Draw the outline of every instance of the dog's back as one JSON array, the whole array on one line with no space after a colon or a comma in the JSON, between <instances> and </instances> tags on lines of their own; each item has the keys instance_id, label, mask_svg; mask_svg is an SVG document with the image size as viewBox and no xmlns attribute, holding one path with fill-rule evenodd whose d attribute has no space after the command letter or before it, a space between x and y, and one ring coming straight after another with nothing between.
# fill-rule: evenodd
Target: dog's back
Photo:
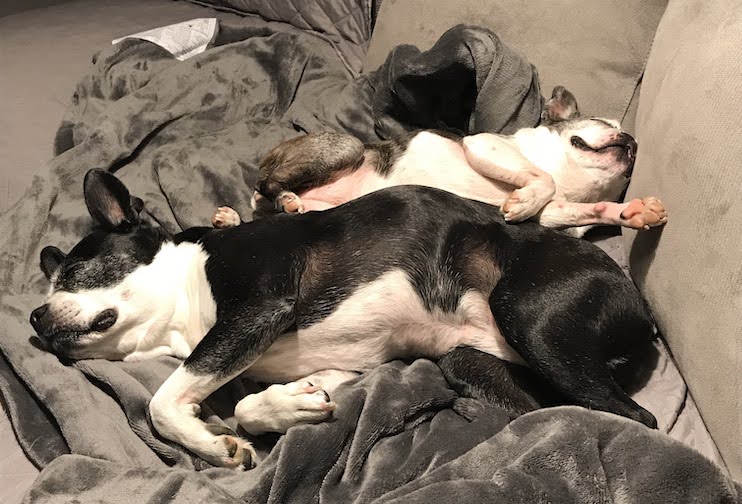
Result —
<instances>
[{"instance_id":1,"label":"dog's back","mask_svg":"<svg viewBox=\"0 0 742 504\"><path fill-rule=\"evenodd\" d=\"M240 285L249 285L251 296L267 297L287 289L295 293L295 337L309 345L316 336L318 353L295 355L287 361L288 343L277 342L253 367L253 372L266 379L280 367L283 380L314 371L312 359L341 368L354 358L350 340L362 340L385 350L365 359L369 368L392 358L422 356L435 357L462 343L513 362L524 360L539 374L559 377L560 391L570 396L585 395L584 403L600 405L600 391L609 386L622 398L611 401L611 409L651 424L646 412L625 405L630 400L613 383L606 362L623 357L628 349L653 338L651 315L638 292L614 261L594 245L533 224L508 226L498 208L438 190L417 186L401 186L370 194L335 209L296 216L283 215L257 221L232 229L211 232L202 242L222 270L212 283L223 284L231 299ZM582 381L582 372L605 382L600 386ZM469 332L452 333L445 328L459 324ZM406 324L418 328L407 336L398 328ZM420 328L427 327L426 342L418 344ZM387 341L377 337L387 329L396 333ZM241 251L232 261L224 261L230 254L220 249ZM370 350L366 344L352 348L363 353ZM209 275L215 275L215 266L209 266ZM328 338L327 333L344 332ZM374 305L378 296L387 296ZM245 257L261 259L244 261Z\"/></svg>"}]
</instances>

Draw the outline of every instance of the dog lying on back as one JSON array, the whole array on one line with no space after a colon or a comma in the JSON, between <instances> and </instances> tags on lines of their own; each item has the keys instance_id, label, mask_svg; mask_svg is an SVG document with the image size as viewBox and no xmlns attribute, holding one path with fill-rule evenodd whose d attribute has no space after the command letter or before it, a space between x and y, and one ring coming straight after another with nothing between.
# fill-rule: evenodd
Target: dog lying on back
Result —
<instances>
[{"instance_id":1,"label":"dog lying on back","mask_svg":"<svg viewBox=\"0 0 742 504\"><path fill-rule=\"evenodd\" d=\"M272 149L262 162L252 207L265 210L267 206L290 213L328 209L382 188L411 184L439 188L461 196L501 207L507 222L517 222L532 219L549 228L573 228L570 233L579 237L592 225L617 225L638 229L646 229L666 223L667 214L661 202L653 197L616 203L628 183L634 164L637 147L635 140L615 121L598 118L581 118L575 97L563 87L556 87L542 114L541 127L521 129L512 136L484 133L463 137L441 132L420 131L398 139L367 145L351 135L327 132L311 134L289 140ZM230 207L220 207L212 220L215 227L227 227L239 224L239 215Z\"/></svg>"}]
</instances>

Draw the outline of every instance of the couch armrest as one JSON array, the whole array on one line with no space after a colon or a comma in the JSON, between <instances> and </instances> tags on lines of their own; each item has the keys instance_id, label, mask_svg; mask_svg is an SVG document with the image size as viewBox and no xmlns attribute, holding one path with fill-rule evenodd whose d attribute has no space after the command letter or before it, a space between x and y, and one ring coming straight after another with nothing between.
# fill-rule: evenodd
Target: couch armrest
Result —
<instances>
[{"instance_id":1,"label":"couch armrest","mask_svg":"<svg viewBox=\"0 0 742 504\"><path fill-rule=\"evenodd\" d=\"M742 305L742 80L742 5L736 0L705 1L701 0L672 0L659 26L643 79L636 126L639 154L627 197L658 196L669 210L669 222L665 227L640 234L624 231L632 274L648 300L708 428L732 474L742 479Z\"/></svg>"}]
</instances>

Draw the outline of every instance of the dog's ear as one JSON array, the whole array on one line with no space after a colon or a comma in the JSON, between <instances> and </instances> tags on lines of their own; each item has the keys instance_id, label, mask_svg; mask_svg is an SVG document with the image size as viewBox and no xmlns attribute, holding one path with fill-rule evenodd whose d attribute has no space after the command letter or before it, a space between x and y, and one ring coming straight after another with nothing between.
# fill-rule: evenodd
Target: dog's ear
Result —
<instances>
[{"instance_id":1,"label":"dog's ear","mask_svg":"<svg viewBox=\"0 0 742 504\"><path fill-rule=\"evenodd\" d=\"M120 180L106 171L99 169L91 169L86 175L84 181L84 196L87 208L91 216L99 225L108 230L123 232L130 230L134 226L140 223L139 212L144 204L140 199L131 197L128 190Z\"/></svg>"},{"instance_id":2,"label":"dog's ear","mask_svg":"<svg viewBox=\"0 0 742 504\"><path fill-rule=\"evenodd\" d=\"M135 196L131 196L130 199L130 203L131 207L137 215L140 214L144 207L144 203L143 200Z\"/></svg>"},{"instance_id":3,"label":"dog's ear","mask_svg":"<svg viewBox=\"0 0 742 504\"><path fill-rule=\"evenodd\" d=\"M546 103L541 115L542 124L547 125L576 118L580 116L580 112L574 95L562 86L558 86L554 88L551 98Z\"/></svg>"},{"instance_id":4,"label":"dog's ear","mask_svg":"<svg viewBox=\"0 0 742 504\"><path fill-rule=\"evenodd\" d=\"M40 252L40 267L46 278L50 280L55 271L58 269L61 263L65 259L66 255L59 248L51 246L47 246Z\"/></svg>"}]
</instances>

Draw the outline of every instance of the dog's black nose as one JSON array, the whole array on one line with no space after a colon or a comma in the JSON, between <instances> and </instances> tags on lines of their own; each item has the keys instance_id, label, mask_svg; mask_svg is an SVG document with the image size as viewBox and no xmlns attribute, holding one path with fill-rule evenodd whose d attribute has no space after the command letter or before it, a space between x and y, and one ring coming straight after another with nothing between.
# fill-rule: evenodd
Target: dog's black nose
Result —
<instances>
[{"instance_id":1,"label":"dog's black nose","mask_svg":"<svg viewBox=\"0 0 742 504\"><path fill-rule=\"evenodd\" d=\"M108 329L114 325L117 319L118 314L115 309L107 309L98 314L98 315L94 320L91 325L91 330L98 332L102 332Z\"/></svg>"},{"instance_id":2,"label":"dog's black nose","mask_svg":"<svg viewBox=\"0 0 742 504\"><path fill-rule=\"evenodd\" d=\"M30 318L30 322L32 326L38 335L41 336L44 331L44 324L43 319L49 308L49 304L45 304L32 311Z\"/></svg>"},{"instance_id":3,"label":"dog's black nose","mask_svg":"<svg viewBox=\"0 0 742 504\"><path fill-rule=\"evenodd\" d=\"M623 148L623 156L626 161L626 166L625 177L631 177L633 171L638 145L634 138L630 135L624 132L619 134L619 143Z\"/></svg>"},{"instance_id":4,"label":"dog's black nose","mask_svg":"<svg viewBox=\"0 0 742 504\"><path fill-rule=\"evenodd\" d=\"M630 158L635 159L638 145L634 138L630 135L626 133L622 132L620 135L620 141L625 145L628 154Z\"/></svg>"}]
</instances>

